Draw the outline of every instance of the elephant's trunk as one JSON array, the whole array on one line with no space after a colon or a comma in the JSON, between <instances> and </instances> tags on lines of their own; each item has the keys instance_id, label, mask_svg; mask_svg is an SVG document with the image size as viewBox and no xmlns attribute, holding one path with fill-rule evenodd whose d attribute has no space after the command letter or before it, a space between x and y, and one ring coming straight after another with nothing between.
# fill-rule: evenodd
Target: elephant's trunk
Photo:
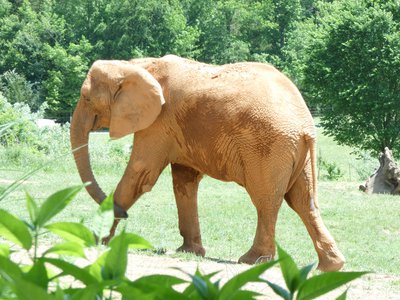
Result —
<instances>
[{"instance_id":1,"label":"elephant's trunk","mask_svg":"<svg viewBox=\"0 0 400 300\"><path fill-rule=\"evenodd\" d=\"M101 203L106 197L105 193L100 188L94 176L90 163L88 145L90 132L93 127L95 120L95 115L86 109L84 103L79 101L72 118L70 133L70 139L74 157L77 168L82 181L83 182L92 182L86 188L91 197L98 203Z\"/></svg>"}]
</instances>

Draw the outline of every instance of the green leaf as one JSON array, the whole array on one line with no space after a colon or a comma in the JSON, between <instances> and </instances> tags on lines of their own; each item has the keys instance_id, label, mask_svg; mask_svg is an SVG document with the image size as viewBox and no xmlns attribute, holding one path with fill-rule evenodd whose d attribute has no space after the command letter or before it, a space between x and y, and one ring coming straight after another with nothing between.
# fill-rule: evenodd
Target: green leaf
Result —
<instances>
[{"instance_id":1,"label":"green leaf","mask_svg":"<svg viewBox=\"0 0 400 300\"><path fill-rule=\"evenodd\" d=\"M296 264L292 258L278 245L277 246L281 271L287 286L289 290L292 294L297 290L300 283L300 272Z\"/></svg>"},{"instance_id":2,"label":"green leaf","mask_svg":"<svg viewBox=\"0 0 400 300\"><path fill-rule=\"evenodd\" d=\"M329 292L347 283L368 273L369 272L328 272L310 278L302 284L300 286L298 291L297 300L304 300L313 299Z\"/></svg>"},{"instance_id":3,"label":"green leaf","mask_svg":"<svg viewBox=\"0 0 400 300\"><path fill-rule=\"evenodd\" d=\"M160 287L162 286L167 287L171 287L175 285L186 283L186 281L177 277L169 275L147 275L149 276L144 276L130 283L131 286L135 287L139 287L140 289L144 289L148 286L156 286Z\"/></svg>"},{"instance_id":4,"label":"green leaf","mask_svg":"<svg viewBox=\"0 0 400 300\"><path fill-rule=\"evenodd\" d=\"M31 249L32 243L32 237L30 233L26 224L11 214L4 210L0 208L0 236L2 236L6 239L22 247L27 250Z\"/></svg>"},{"instance_id":5,"label":"green leaf","mask_svg":"<svg viewBox=\"0 0 400 300\"><path fill-rule=\"evenodd\" d=\"M184 290L183 295L191 299L204 299L202 295L199 293L198 292L196 285L194 284L193 277L191 274L183 271L183 273L187 274L188 276L192 278L192 281L190 285ZM197 274L206 280L210 281L210 280L214 275L218 274L218 272L214 272L206 275L201 275L199 271L197 270L196 269L196 274ZM181 271L183 270L177 269Z\"/></svg>"},{"instance_id":6,"label":"green leaf","mask_svg":"<svg viewBox=\"0 0 400 300\"><path fill-rule=\"evenodd\" d=\"M236 292L235 295L228 299L233 300L247 300L245 299L251 300L255 299L259 296L264 296L261 294L256 292L245 290L240 290Z\"/></svg>"},{"instance_id":7,"label":"green leaf","mask_svg":"<svg viewBox=\"0 0 400 300\"><path fill-rule=\"evenodd\" d=\"M24 279L44 289L45 290L47 290L49 280L48 277L47 271L45 267L44 262L42 259L38 259L33 265L31 269L24 275Z\"/></svg>"},{"instance_id":8,"label":"green leaf","mask_svg":"<svg viewBox=\"0 0 400 300\"><path fill-rule=\"evenodd\" d=\"M123 295L123 299L174 299L178 300L183 299L189 299L173 289L173 285L184 283L187 281L180 279L173 276L165 275L151 275L149 276L144 276L133 282L126 281L114 289L119 292Z\"/></svg>"},{"instance_id":9,"label":"green leaf","mask_svg":"<svg viewBox=\"0 0 400 300\"><path fill-rule=\"evenodd\" d=\"M103 280L102 275L102 271L104 267L106 258L108 253L109 252L104 252L106 253L102 253L100 257L98 257L94 263L85 267L85 270L98 281L102 281Z\"/></svg>"},{"instance_id":10,"label":"green leaf","mask_svg":"<svg viewBox=\"0 0 400 300\"><path fill-rule=\"evenodd\" d=\"M201 297L203 299L216 299L217 297L218 291L216 286L211 283L210 278L217 273L214 273L206 275L202 275L198 269L197 268L195 275L191 275L193 285L195 288L197 292Z\"/></svg>"},{"instance_id":11,"label":"green leaf","mask_svg":"<svg viewBox=\"0 0 400 300\"><path fill-rule=\"evenodd\" d=\"M195 288L197 292L201 297L203 299L211 299L215 297L216 293L217 292L213 289L210 290L209 288L210 284L206 281L206 279L198 275L194 275L193 277L192 275L192 281Z\"/></svg>"},{"instance_id":12,"label":"green leaf","mask_svg":"<svg viewBox=\"0 0 400 300\"><path fill-rule=\"evenodd\" d=\"M114 222L114 217L113 198L113 194L110 194L100 205L100 206L97 211L93 221L94 226L93 230L99 241L101 241L103 238L108 236L110 232L110 230Z\"/></svg>"},{"instance_id":13,"label":"green leaf","mask_svg":"<svg viewBox=\"0 0 400 300\"><path fill-rule=\"evenodd\" d=\"M222 288L219 294L220 299L228 299L234 295L246 284L250 282L256 282L260 281L260 276L268 269L278 262L278 260L274 260L266 263L262 263L251 268L235 276L228 281Z\"/></svg>"},{"instance_id":14,"label":"green leaf","mask_svg":"<svg viewBox=\"0 0 400 300\"><path fill-rule=\"evenodd\" d=\"M54 295L55 296L57 300L63 300L67 299L66 294L62 288L61 288L58 284L55 292Z\"/></svg>"},{"instance_id":15,"label":"green leaf","mask_svg":"<svg viewBox=\"0 0 400 300\"><path fill-rule=\"evenodd\" d=\"M131 233L124 233L124 239L126 244L127 242L128 247L132 249L150 249L154 247L148 242L148 241L141 237L135 234ZM112 246L114 242L114 239L112 239L109 244L109 247L113 247Z\"/></svg>"},{"instance_id":16,"label":"green leaf","mask_svg":"<svg viewBox=\"0 0 400 300\"><path fill-rule=\"evenodd\" d=\"M80 257L85 258L85 255L83 247L81 244L73 242L65 242L67 243L63 243L57 244L46 251L43 255L44 256L51 253L53 254L71 256Z\"/></svg>"},{"instance_id":17,"label":"green leaf","mask_svg":"<svg viewBox=\"0 0 400 300\"><path fill-rule=\"evenodd\" d=\"M49 263L53 265L62 270L62 274L61 272L57 277L68 275L70 275L76 279L80 281L86 285L94 284L98 283L98 280L93 276L90 273L86 268L81 268L65 261L61 259L49 258L42 258L43 260L44 261Z\"/></svg>"},{"instance_id":18,"label":"green leaf","mask_svg":"<svg viewBox=\"0 0 400 300\"><path fill-rule=\"evenodd\" d=\"M15 280L15 292L19 300L30 300L34 299L47 300L57 300L56 296L52 295L49 295L46 290L28 281L22 279L19 279Z\"/></svg>"},{"instance_id":19,"label":"green leaf","mask_svg":"<svg viewBox=\"0 0 400 300\"><path fill-rule=\"evenodd\" d=\"M265 281L277 295L281 296L283 299L288 300L292 299L290 292L285 289L282 287L267 280L265 280Z\"/></svg>"},{"instance_id":20,"label":"green leaf","mask_svg":"<svg viewBox=\"0 0 400 300\"><path fill-rule=\"evenodd\" d=\"M308 275L311 271L315 265L315 263L311 263L313 264L310 264L306 266L301 269L300 270L300 284L307 280Z\"/></svg>"},{"instance_id":21,"label":"green leaf","mask_svg":"<svg viewBox=\"0 0 400 300\"><path fill-rule=\"evenodd\" d=\"M101 299L95 297L100 296L99 293L99 289L101 292L101 288L98 285L94 284L96 285L91 285L84 288L74 293L72 297L69 299L74 300L86 300Z\"/></svg>"},{"instance_id":22,"label":"green leaf","mask_svg":"<svg viewBox=\"0 0 400 300\"><path fill-rule=\"evenodd\" d=\"M27 192L26 193L27 207L32 224L36 225L38 213L39 211L36 203L32 196Z\"/></svg>"},{"instance_id":23,"label":"green leaf","mask_svg":"<svg viewBox=\"0 0 400 300\"><path fill-rule=\"evenodd\" d=\"M141 290L136 287L132 286L130 282L124 282L115 288L116 291L120 292L122 296L122 300L138 300L136 299L144 300L165 299L180 299L179 297L180 294L176 292L178 296L177 298L171 297L168 298L161 294L158 294L158 292L154 290L152 290L148 293ZM151 287L148 288L151 289Z\"/></svg>"},{"instance_id":24,"label":"green leaf","mask_svg":"<svg viewBox=\"0 0 400 300\"><path fill-rule=\"evenodd\" d=\"M347 296L348 289L346 289L340 296L335 299L337 300L346 300Z\"/></svg>"},{"instance_id":25,"label":"green leaf","mask_svg":"<svg viewBox=\"0 0 400 300\"><path fill-rule=\"evenodd\" d=\"M10 247L6 244L0 244L0 256L2 256L6 258L8 258L10 254Z\"/></svg>"},{"instance_id":26,"label":"green leaf","mask_svg":"<svg viewBox=\"0 0 400 300\"><path fill-rule=\"evenodd\" d=\"M84 185L72 187L65 189L61 190L53 194L49 197L46 200L42 205L39 210L37 218L37 226L42 227L52 218L64 209L83 187Z\"/></svg>"},{"instance_id":27,"label":"green leaf","mask_svg":"<svg viewBox=\"0 0 400 300\"><path fill-rule=\"evenodd\" d=\"M69 222L57 222L44 227L68 241L78 243L87 247L96 246L95 238L92 232L84 225L79 223Z\"/></svg>"},{"instance_id":28,"label":"green leaf","mask_svg":"<svg viewBox=\"0 0 400 300\"><path fill-rule=\"evenodd\" d=\"M13 282L17 279L22 277L22 272L18 266L18 265L13 262L8 258L1 256L0 257L0 274L5 280L9 282Z\"/></svg>"},{"instance_id":29,"label":"green leaf","mask_svg":"<svg viewBox=\"0 0 400 300\"><path fill-rule=\"evenodd\" d=\"M102 275L103 279L122 279L125 274L127 266L127 261L128 243L126 239L126 234L127 233L123 232L112 239L112 243L110 243L110 249L107 254L105 261L104 269L102 271Z\"/></svg>"}]
</instances>

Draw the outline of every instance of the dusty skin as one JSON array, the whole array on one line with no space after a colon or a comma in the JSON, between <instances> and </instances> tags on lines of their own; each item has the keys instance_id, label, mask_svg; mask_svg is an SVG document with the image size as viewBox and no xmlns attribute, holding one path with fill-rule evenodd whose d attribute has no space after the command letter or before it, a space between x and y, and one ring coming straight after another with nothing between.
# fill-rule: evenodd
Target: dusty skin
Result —
<instances>
[{"instance_id":1,"label":"dusty skin","mask_svg":"<svg viewBox=\"0 0 400 300\"><path fill-rule=\"evenodd\" d=\"M174 190L178 212L180 232L183 238L183 245L177 249L204 256L197 210L197 197L198 185L204 174L225 181L233 181L245 188L257 210L258 218L253 246L238 261L253 264L261 257L275 257L275 227L279 209L284 199L303 221L310 235L319 259L319 269L325 271L339 270L344 265L344 258L321 218L318 205L316 174L315 129L312 117L302 97L293 83L271 65L258 63L240 63L221 66L212 66L169 55L161 58L150 58L127 61L97 61L93 64L81 89L81 96L74 113L71 125L71 142L76 162L82 181L92 183L87 189L92 198L99 203L106 197L99 187L91 169L87 144L90 132L100 128L109 128L110 138L119 138L131 133L135 133L133 149L125 172L117 187L114 195L116 220L110 236L112 236L120 218L126 218L128 210L144 192L149 192L166 166L171 163Z\"/></svg>"}]
</instances>

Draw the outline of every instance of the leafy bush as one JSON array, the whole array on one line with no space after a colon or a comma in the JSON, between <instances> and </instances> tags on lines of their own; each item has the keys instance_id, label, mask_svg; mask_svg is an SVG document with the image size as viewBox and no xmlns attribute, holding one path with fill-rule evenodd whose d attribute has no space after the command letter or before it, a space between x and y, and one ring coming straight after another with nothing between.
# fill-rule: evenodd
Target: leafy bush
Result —
<instances>
[{"instance_id":1,"label":"leafy bush","mask_svg":"<svg viewBox=\"0 0 400 300\"><path fill-rule=\"evenodd\" d=\"M95 217L93 232L84 225L80 223L62 222L50 223L51 219L65 208L83 186L76 186L59 191L48 197L40 207L30 195L26 194L27 206L30 218L29 222L23 221L4 210L0 209L0 234L14 245L26 250L28 255L31 259L31 265L17 265L10 257L11 249L6 243L1 246L0 257L0 297L16 297L20 299L96 299L103 296L105 290L110 292L106 299L112 299L112 290L127 283L124 278L127 264L127 248L143 249L152 247L149 243L139 236L123 232L111 240L109 248L105 249L96 261L83 268L76 266L63 257L78 257L87 258L83 249L96 246L96 241L107 235L113 222L113 202L112 197L107 198L100 207ZM45 230L49 231L63 238L66 241L52 246L39 255L39 238ZM62 289L57 279L65 276L71 276L75 279L68 288ZM84 288L75 287L77 280L84 284ZM50 266L56 267L58 271Z\"/></svg>"},{"instance_id":2,"label":"leafy bush","mask_svg":"<svg viewBox=\"0 0 400 300\"><path fill-rule=\"evenodd\" d=\"M339 168L335 162L329 162L323 159L321 155L319 155L317 162L319 173L319 178L331 181L336 181L342 178L344 175L343 171Z\"/></svg>"},{"instance_id":3,"label":"leafy bush","mask_svg":"<svg viewBox=\"0 0 400 300\"><path fill-rule=\"evenodd\" d=\"M316 275L308 278L309 273L313 268L314 264L311 264L299 269L293 260L283 249L278 246L279 263L281 268L281 271L285 281L287 289L288 290L265 279L265 281L273 290L279 296L286 300L293 299L301 300L310 299L314 299L327 293L361 276L368 272L329 272ZM346 299L347 289L342 295L336 299Z\"/></svg>"},{"instance_id":4,"label":"leafy bush","mask_svg":"<svg viewBox=\"0 0 400 300\"><path fill-rule=\"evenodd\" d=\"M0 93L0 125L9 124L7 128L0 137L0 145L7 146L23 143L30 144L34 143L36 141L38 134L38 129L35 124L34 120L37 118L37 114L32 114L28 106L23 104L17 103L13 105Z\"/></svg>"},{"instance_id":5,"label":"leafy bush","mask_svg":"<svg viewBox=\"0 0 400 300\"><path fill-rule=\"evenodd\" d=\"M16 103L27 104L31 110L35 111L39 110L41 104L39 98L39 94L36 90L35 84L30 83L24 76L19 74L14 70L10 70L0 75L0 90L4 95L12 104Z\"/></svg>"},{"instance_id":6,"label":"leafy bush","mask_svg":"<svg viewBox=\"0 0 400 300\"><path fill-rule=\"evenodd\" d=\"M0 298L37 299L112 299L116 297L124 299L254 299L259 293L241 289L248 282L265 282L279 295L285 299L313 299L365 274L361 272L338 272L326 273L307 278L313 265L299 269L288 254L278 247L279 259L254 266L246 271L235 276L222 286L219 281L210 280L216 273L203 275L198 271L193 275L189 274L190 281L167 275L149 275L132 281L125 277L128 259L128 249L148 249L152 246L144 239L134 234L123 231L112 239L108 247L100 247L97 242L107 235L113 223L113 199L112 194L104 200L94 217L93 228L90 229L81 223L65 222L50 222L53 218L65 208L83 187L82 185L58 191L46 199L40 207L30 194L26 194L27 209L29 213L29 221L22 220L0 208L0 235L11 243L0 245ZM278 262L279 262L288 290L260 277L264 272ZM61 237L64 241L42 251L44 246L38 241L46 230ZM86 259L87 248L96 248L98 255L94 262L87 261L87 265L83 267L77 266L70 260L75 257ZM21 248L31 260L29 264L17 264L10 253L17 247ZM182 293L173 288L180 283L188 285ZM67 276L73 279L69 284L59 281ZM346 291L340 298L345 299ZM5 197L2 193L0 200Z\"/></svg>"},{"instance_id":7,"label":"leafy bush","mask_svg":"<svg viewBox=\"0 0 400 300\"><path fill-rule=\"evenodd\" d=\"M8 165L17 166L29 164L31 166L36 167L70 152L69 133L69 124L59 125L52 127L39 128L36 123L39 118L42 118L45 108L43 105L37 113L32 113L28 105L19 103L11 104L5 97L0 94L0 158L4 159Z\"/></svg>"}]
</instances>

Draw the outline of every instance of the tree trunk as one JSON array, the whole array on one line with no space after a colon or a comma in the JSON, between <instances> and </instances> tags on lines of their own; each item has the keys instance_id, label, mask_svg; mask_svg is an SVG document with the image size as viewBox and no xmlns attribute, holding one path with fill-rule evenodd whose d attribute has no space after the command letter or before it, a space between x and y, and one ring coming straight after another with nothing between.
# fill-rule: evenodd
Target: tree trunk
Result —
<instances>
[{"instance_id":1,"label":"tree trunk","mask_svg":"<svg viewBox=\"0 0 400 300\"><path fill-rule=\"evenodd\" d=\"M385 194L400 195L400 168L395 162L392 155L392 152L386 147L383 154L382 152L379 158L380 166L376 172L370 176L364 185L360 185L360 190L364 191L369 194L375 193L376 194Z\"/></svg>"}]
</instances>

